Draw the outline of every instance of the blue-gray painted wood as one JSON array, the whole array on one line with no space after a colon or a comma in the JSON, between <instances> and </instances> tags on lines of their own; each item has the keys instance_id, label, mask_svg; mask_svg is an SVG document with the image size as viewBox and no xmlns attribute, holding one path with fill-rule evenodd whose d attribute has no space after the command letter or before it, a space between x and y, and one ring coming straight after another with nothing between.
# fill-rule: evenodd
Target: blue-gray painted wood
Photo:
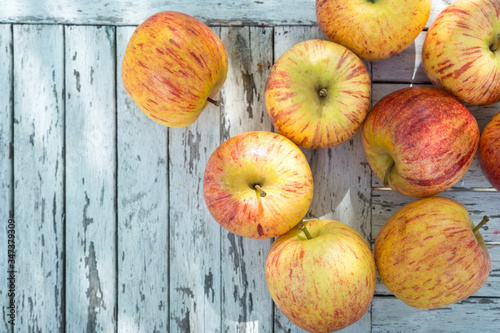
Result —
<instances>
[{"instance_id":1,"label":"blue-gray painted wood","mask_svg":"<svg viewBox=\"0 0 500 333\"><path fill-rule=\"evenodd\" d=\"M16 25L13 27L14 55L14 177L14 219L16 223L16 324L13 332L59 331L63 327L64 253L63 217L64 209L64 158L63 154L64 132L64 68L63 27L55 25L50 26ZM6 247L2 246L4 256Z\"/></svg>"},{"instance_id":2,"label":"blue-gray painted wood","mask_svg":"<svg viewBox=\"0 0 500 333\"><path fill-rule=\"evenodd\" d=\"M143 1L117 0L94 1L78 0L69 1L61 0L42 0L35 2L28 0L9 1L5 0L0 13L0 22L11 23L49 23L72 24L88 24L99 25L103 24L118 25L138 25L149 16L157 12L167 10L181 11L196 17L210 25L316 25L315 0L296 0L285 3L279 0L205 0L201 2L197 0L147 0ZM445 8L453 0L434 0L430 17L428 22L432 22L439 12Z\"/></svg>"},{"instance_id":3,"label":"blue-gray painted wood","mask_svg":"<svg viewBox=\"0 0 500 333\"><path fill-rule=\"evenodd\" d=\"M115 46L114 27L70 26L65 28L66 110L65 124L66 180L66 279L65 283L66 299L65 310L66 328L68 332L92 332L96 331L113 332L116 325L116 308L117 278L116 263L118 259L116 255L116 128L115 89Z\"/></svg>"}]
</instances>

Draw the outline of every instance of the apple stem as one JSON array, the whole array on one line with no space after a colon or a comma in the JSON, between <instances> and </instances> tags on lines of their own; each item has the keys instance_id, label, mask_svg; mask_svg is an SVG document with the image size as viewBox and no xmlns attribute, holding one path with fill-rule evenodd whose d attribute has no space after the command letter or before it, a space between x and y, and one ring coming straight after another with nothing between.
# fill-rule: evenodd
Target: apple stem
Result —
<instances>
[{"instance_id":1,"label":"apple stem","mask_svg":"<svg viewBox=\"0 0 500 333\"><path fill-rule=\"evenodd\" d=\"M220 107L221 103L219 100L215 100L209 97L208 96L207 101L218 107L219 105Z\"/></svg>"},{"instance_id":2,"label":"apple stem","mask_svg":"<svg viewBox=\"0 0 500 333\"><path fill-rule=\"evenodd\" d=\"M307 228L303 223L300 223L298 226L301 231L303 231L306 236L308 240L312 239L312 237Z\"/></svg>"},{"instance_id":3,"label":"apple stem","mask_svg":"<svg viewBox=\"0 0 500 333\"><path fill-rule=\"evenodd\" d=\"M263 190L259 184L257 184L253 187L257 190L261 197L266 197L267 195L267 193Z\"/></svg>"},{"instance_id":4,"label":"apple stem","mask_svg":"<svg viewBox=\"0 0 500 333\"><path fill-rule=\"evenodd\" d=\"M493 52L497 51L499 49L500 45L500 32L498 35L497 33L496 39L494 44L490 46L490 50Z\"/></svg>"},{"instance_id":5,"label":"apple stem","mask_svg":"<svg viewBox=\"0 0 500 333\"><path fill-rule=\"evenodd\" d=\"M385 186L388 186L389 184L389 175L391 171L395 165L395 163L393 159L386 170L383 182Z\"/></svg>"},{"instance_id":6,"label":"apple stem","mask_svg":"<svg viewBox=\"0 0 500 333\"><path fill-rule=\"evenodd\" d=\"M473 233L475 233L477 231L484 225L489 221L489 217L488 216L484 216L481 222L473 229Z\"/></svg>"},{"instance_id":7,"label":"apple stem","mask_svg":"<svg viewBox=\"0 0 500 333\"><path fill-rule=\"evenodd\" d=\"M326 97L327 93L327 90L324 88L322 88L318 93L320 97Z\"/></svg>"}]
</instances>

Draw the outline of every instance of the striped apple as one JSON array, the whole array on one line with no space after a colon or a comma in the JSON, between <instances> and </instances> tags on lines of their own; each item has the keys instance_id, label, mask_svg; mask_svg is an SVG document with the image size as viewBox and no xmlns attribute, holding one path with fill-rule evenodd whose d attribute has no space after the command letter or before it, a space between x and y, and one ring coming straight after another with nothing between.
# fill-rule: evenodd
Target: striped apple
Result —
<instances>
[{"instance_id":1,"label":"striped apple","mask_svg":"<svg viewBox=\"0 0 500 333\"><path fill-rule=\"evenodd\" d=\"M488 221L487 216L476 227L471 220L468 212L463 205L452 199L436 196L414 201L401 208L386 222L376 237L375 246L375 260L380 277L385 286L397 297L410 306L423 309L439 308L455 303L468 297L478 291L488 278L491 266L490 256L478 228Z\"/></svg>"},{"instance_id":2,"label":"striped apple","mask_svg":"<svg viewBox=\"0 0 500 333\"><path fill-rule=\"evenodd\" d=\"M476 120L466 107L450 94L444 91L429 87L411 87L398 90L386 96L373 107L366 118L362 131L362 142L367 160L373 171L385 184L401 194L414 197L423 197L435 195L448 189L459 181L471 165L478 147L479 139L479 130Z\"/></svg>"},{"instance_id":3,"label":"striped apple","mask_svg":"<svg viewBox=\"0 0 500 333\"><path fill-rule=\"evenodd\" d=\"M316 0L316 14L319 27L328 40L344 45L363 59L369 61L377 61L389 58L401 52L409 46L421 32L428 20L431 8L431 0L333 0Z\"/></svg>"},{"instance_id":4,"label":"striped apple","mask_svg":"<svg viewBox=\"0 0 500 333\"><path fill-rule=\"evenodd\" d=\"M147 116L159 123L171 127L184 127L194 123L202 111L211 102L218 105L214 98L226 80L228 64L227 54L224 45L216 34L207 26L196 18L180 12L167 11L155 14L146 19L133 33L126 48L121 70L123 84L130 97Z\"/></svg>"},{"instance_id":5,"label":"striped apple","mask_svg":"<svg viewBox=\"0 0 500 333\"><path fill-rule=\"evenodd\" d=\"M351 138L360 128L367 114L370 102L371 82L368 72L364 64L353 52L338 44L323 40L309 40L298 43L281 55L271 69L265 88L265 102L268 113L273 124L278 131L298 145L305 148L325 148L337 145Z\"/></svg>"},{"instance_id":6,"label":"striped apple","mask_svg":"<svg viewBox=\"0 0 500 333\"><path fill-rule=\"evenodd\" d=\"M438 15L429 29L422 49L422 61L425 72L433 84L448 91L464 102L470 105L488 105L500 101L500 0L458 0L447 7Z\"/></svg>"},{"instance_id":7,"label":"striped apple","mask_svg":"<svg viewBox=\"0 0 500 333\"><path fill-rule=\"evenodd\" d=\"M214 219L227 230L235 234L245 237L259 239L275 237L284 233L291 229L302 219L309 209L313 195L313 181L310 167L302 151L291 141L280 134L262 131L253 131L239 134L230 138L221 144L212 154L208 160L204 175L203 184L204 199L209 210Z\"/></svg>"},{"instance_id":8,"label":"striped apple","mask_svg":"<svg viewBox=\"0 0 500 333\"><path fill-rule=\"evenodd\" d=\"M267 284L271 297L284 315L294 324L307 331L316 333L337 331L353 324L365 314L373 298L376 282L376 268L374 258L368 244L356 230L342 222L331 220L311 220L300 224L274 241L268 253L265 270Z\"/></svg>"}]
</instances>

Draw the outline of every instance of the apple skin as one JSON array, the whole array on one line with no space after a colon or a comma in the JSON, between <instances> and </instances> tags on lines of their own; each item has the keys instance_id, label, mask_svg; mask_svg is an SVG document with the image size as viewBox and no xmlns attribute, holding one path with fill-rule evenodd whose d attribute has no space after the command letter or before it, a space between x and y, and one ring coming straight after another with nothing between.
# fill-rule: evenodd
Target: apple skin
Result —
<instances>
[{"instance_id":1,"label":"apple skin","mask_svg":"<svg viewBox=\"0 0 500 333\"><path fill-rule=\"evenodd\" d=\"M123 84L130 97L147 116L159 123L169 127L185 127L194 123L204 108L209 104L208 97L213 99L224 83L227 75L228 64L227 53L223 44L217 35L206 25L194 17L179 12L167 11L152 15L139 25L132 35L126 48L121 70Z\"/></svg>"},{"instance_id":2,"label":"apple skin","mask_svg":"<svg viewBox=\"0 0 500 333\"><path fill-rule=\"evenodd\" d=\"M433 84L448 91L465 103L471 105L486 105L495 103L500 100L500 49L493 52L489 49L498 40L497 35L500 31L500 0L458 0L447 7L438 15L429 29L422 49L422 64L425 72Z\"/></svg>"},{"instance_id":3,"label":"apple skin","mask_svg":"<svg viewBox=\"0 0 500 333\"><path fill-rule=\"evenodd\" d=\"M273 66L268 77L265 89L265 104L271 120L277 131L285 136L303 148L325 148L337 145L352 137L360 128L368 112L370 102L371 82L368 72L364 64L353 52L338 44L323 40L309 40L298 43L284 53Z\"/></svg>"},{"instance_id":4,"label":"apple skin","mask_svg":"<svg viewBox=\"0 0 500 333\"><path fill-rule=\"evenodd\" d=\"M490 121L485 128L480 138L479 149L479 161L483 173L494 188L500 191L500 111Z\"/></svg>"},{"instance_id":5,"label":"apple skin","mask_svg":"<svg viewBox=\"0 0 500 333\"><path fill-rule=\"evenodd\" d=\"M313 195L313 180L310 167L303 153L292 141L277 133L258 131L240 133L230 138L220 145L212 154L208 160L203 179L203 187L205 203L214 219L227 230L243 237L259 239L275 237L284 233L291 229L302 219L309 209ZM260 185L267 195L262 197L255 188L256 184Z\"/></svg>"},{"instance_id":6,"label":"apple skin","mask_svg":"<svg viewBox=\"0 0 500 333\"><path fill-rule=\"evenodd\" d=\"M366 313L374 294L376 279L376 268L374 258L369 246L357 231L341 222L330 220L312 220L303 223L313 237L309 240L298 226L276 239L270 249L267 257L265 271L268 288L273 300L285 316L294 324L310 332L330 332L342 329L358 321Z\"/></svg>"},{"instance_id":7,"label":"apple skin","mask_svg":"<svg viewBox=\"0 0 500 333\"><path fill-rule=\"evenodd\" d=\"M375 243L375 260L380 277L386 287L397 297L410 306L423 309L443 307L465 299L480 289L488 277L491 265L489 254L479 230L473 233L474 226L465 207L454 200L442 197L430 197L411 202L396 212L384 225L378 234Z\"/></svg>"},{"instance_id":8,"label":"apple skin","mask_svg":"<svg viewBox=\"0 0 500 333\"><path fill-rule=\"evenodd\" d=\"M362 131L362 142L367 160L373 171L388 186L399 193L413 197L423 197L435 195L448 189L459 181L469 168L475 156L479 141L479 130L475 117L457 99L447 92L429 87L411 87L398 90L386 96L371 109L364 123Z\"/></svg>"},{"instance_id":9,"label":"apple skin","mask_svg":"<svg viewBox=\"0 0 500 333\"><path fill-rule=\"evenodd\" d=\"M424 28L430 14L432 0L411 0L407 1L395 0L341 0L316 0L316 14L319 27L328 40L344 45L363 59L369 61L377 61L389 58L401 52L411 44Z\"/></svg>"}]
</instances>

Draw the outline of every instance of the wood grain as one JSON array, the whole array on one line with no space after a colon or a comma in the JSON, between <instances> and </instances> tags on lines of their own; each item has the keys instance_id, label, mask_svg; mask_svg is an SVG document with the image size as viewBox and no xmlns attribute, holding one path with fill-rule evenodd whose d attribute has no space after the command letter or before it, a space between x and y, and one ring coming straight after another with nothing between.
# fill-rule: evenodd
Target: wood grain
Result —
<instances>
[{"instance_id":1,"label":"wood grain","mask_svg":"<svg viewBox=\"0 0 500 333\"><path fill-rule=\"evenodd\" d=\"M66 81L66 208L66 294L66 329L72 332L84 330L88 332L100 331L113 332L116 324L116 215L115 209L116 193L116 129L115 88L114 27L70 26L65 29Z\"/></svg>"},{"instance_id":2,"label":"wood grain","mask_svg":"<svg viewBox=\"0 0 500 333\"><path fill-rule=\"evenodd\" d=\"M214 25L316 25L315 0L296 0L285 5L278 0L243 1L231 0L224 1L216 0L204 1L202 7L197 0L147 0L139 2L128 0L103 1L99 2L95 1L75 0L69 2L62 0L42 0L36 3L29 0L20 0L7 3L0 14L0 22L13 23L49 23L72 24L84 24L137 25L150 15L163 10L174 10L184 12L200 19L206 23ZM431 12L426 28L435 18L453 0L433 0Z\"/></svg>"},{"instance_id":3,"label":"wood grain","mask_svg":"<svg viewBox=\"0 0 500 333\"><path fill-rule=\"evenodd\" d=\"M120 68L127 43L134 30L134 27L119 27L116 32L117 44L117 169L118 251L118 332L164 332L168 326L168 222L168 165L167 128L148 118L132 101L125 90L121 81Z\"/></svg>"},{"instance_id":4,"label":"wood grain","mask_svg":"<svg viewBox=\"0 0 500 333\"><path fill-rule=\"evenodd\" d=\"M63 269L64 243L63 236L64 189L63 178L64 161L63 148L64 102L63 98L64 78L64 69L63 26L47 26L15 25L13 29L14 71L14 173L15 177L14 192L14 218L16 222L16 303L17 307L16 324L13 328L14 332L38 331L42 330L57 331L62 330L63 320Z\"/></svg>"},{"instance_id":5,"label":"wood grain","mask_svg":"<svg viewBox=\"0 0 500 333\"><path fill-rule=\"evenodd\" d=\"M0 203L0 216L2 227L0 230L0 244L5 244L0 260L0 265L3 269L0 272L0 297L5 300L3 305L8 306L10 299L8 296L9 293L7 268L9 267L9 260L7 248L8 242L8 219L13 216L13 198L12 191L13 187L12 180L13 173L11 149L13 133L12 129L13 121L12 117L13 113L12 96L13 70L12 41L12 25L0 25L0 73L6 73L0 76ZM2 311L0 322L0 329L5 332L9 332L11 325L7 322L12 319L7 315L6 311Z\"/></svg>"}]
</instances>

